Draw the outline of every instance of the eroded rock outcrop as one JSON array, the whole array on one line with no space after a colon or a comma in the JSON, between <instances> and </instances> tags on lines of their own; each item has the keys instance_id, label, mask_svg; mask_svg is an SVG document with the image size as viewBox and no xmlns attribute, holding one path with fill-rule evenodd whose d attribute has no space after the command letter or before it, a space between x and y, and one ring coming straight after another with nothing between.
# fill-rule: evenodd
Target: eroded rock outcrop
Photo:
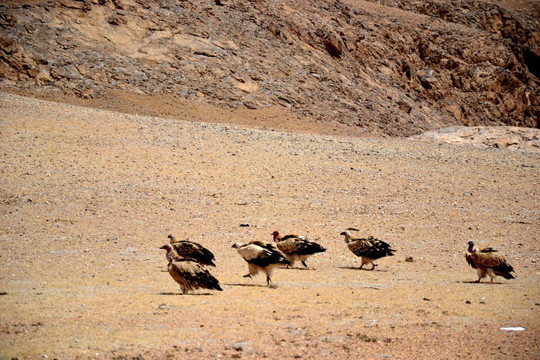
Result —
<instances>
[{"instance_id":1,"label":"eroded rock outcrop","mask_svg":"<svg viewBox=\"0 0 540 360\"><path fill-rule=\"evenodd\" d=\"M453 144L458 145L471 145L484 148L488 147L512 150L518 150L537 153L540 152L540 129L500 126L491 127L479 126L469 127L459 126L455 126L427 132L410 137L411 140Z\"/></svg>"},{"instance_id":2,"label":"eroded rock outcrop","mask_svg":"<svg viewBox=\"0 0 540 360\"><path fill-rule=\"evenodd\" d=\"M379 135L406 136L451 125L511 125L537 128L540 114L538 68L539 29L537 21L484 1L460 0L448 4L435 1L322 1L293 0L282 2L220 1L62 0L30 3L12 2L0 6L0 86L34 93L53 90L80 97L100 99L115 90L151 95L172 94L179 98L231 108L257 109L275 105L286 107L301 116L363 128Z\"/></svg>"}]
</instances>

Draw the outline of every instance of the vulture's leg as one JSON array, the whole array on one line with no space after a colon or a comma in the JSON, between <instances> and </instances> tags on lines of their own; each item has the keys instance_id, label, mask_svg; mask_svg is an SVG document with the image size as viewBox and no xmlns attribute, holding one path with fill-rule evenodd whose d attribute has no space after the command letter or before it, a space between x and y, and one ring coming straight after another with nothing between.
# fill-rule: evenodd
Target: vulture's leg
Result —
<instances>
[{"instance_id":1,"label":"vulture's leg","mask_svg":"<svg viewBox=\"0 0 540 360\"><path fill-rule=\"evenodd\" d=\"M490 283L493 283L493 281L496 276L496 275L492 269L488 269L487 272L488 276L489 274L490 279Z\"/></svg>"}]
</instances>

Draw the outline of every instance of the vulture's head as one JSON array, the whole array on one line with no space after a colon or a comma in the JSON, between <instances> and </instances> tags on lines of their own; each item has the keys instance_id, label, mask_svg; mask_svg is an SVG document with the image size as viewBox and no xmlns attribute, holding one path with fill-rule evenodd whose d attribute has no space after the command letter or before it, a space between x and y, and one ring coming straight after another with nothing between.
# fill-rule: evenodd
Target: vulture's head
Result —
<instances>
[{"instance_id":1,"label":"vulture's head","mask_svg":"<svg viewBox=\"0 0 540 360\"><path fill-rule=\"evenodd\" d=\"M474 243L473 241L469 241L468 244L468 251L472 253L473 252L475 252Z\"/></svg>"},{"instance_id":2,"label":"vulture's head","mask_svg":"<svg viewBox=\"0 0 540 360\"><path fill-rule=\"evenodd\" d=\"M176 238L174 234L169 234L167 238L169 239L171 244L176 240Z\"/></svg>"},{"instance_id":3,"label":"vulture's head","mask_svg":"<svg viewBox=\"0 0 540 360\"><path fill-rule=\"evenodd\" d=\"M173 252L174 252L173 248L170 244L166 244L159 248L167 251L167 252L166 256L168 261L171 262L173 259Z\"/></svg>"},{"instance_id":4,"label":"vulture's head","mask_svg":"<svg viewBox=\"0 0 540 360\"><path fill-rule=\"evenodd\" d=\"M350 233L348 231L344 231L339 234L345 236L345 239L346 243L349 243L350 239Z\"/></svg>"},{"instance_id":5,"label":"vulture's head","mask_svg":"<svg viewBox=\"0 0 540 360\"><path fill-rule=\"evenodd\" d=\"M159 248L161 249L168 250L166 251L171 251L173 249L171 245L170 244L166 244L161 247Z\"/></svg>"},{"instance_id":6,"label":"vulture's head","mask_svg":"<svg viewBox=\"0 0 540 360\"><path fill-rule=\"evenodd\" d=\"M242 245L242 243L238 242L237 242L233 244L232 247L233 248L237 249L241 247Z\"/></svg>"},{"instance_id":7,"label":"vulture's head","mask_svg":"<svg viewBox=\"0 0 540 360\"><path fill-rule=\"evenodd\" d=\"M272 232L272 234L275 242L276 240L277 242L277 238L279 235L279 231L276 230Z\"/></svg>"}]
</instances>

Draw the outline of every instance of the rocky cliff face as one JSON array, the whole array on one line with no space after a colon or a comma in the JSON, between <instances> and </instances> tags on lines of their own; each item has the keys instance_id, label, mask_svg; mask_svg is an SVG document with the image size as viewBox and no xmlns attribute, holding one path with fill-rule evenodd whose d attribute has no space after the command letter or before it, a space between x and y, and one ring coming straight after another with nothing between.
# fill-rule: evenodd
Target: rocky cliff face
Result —
<instances>
[{"instance_id":1,"label":"rocky cliff face","mask_svg":"<svg viewBox=\"0 0 540 360\"><path fill-rule=\"evenodd\" d=\"M62 0L58 1L13 1L0 6L0 85L5 89L16 89L34 94L57 91L77 97L99 99L109 96L112 90L159 96L164 95L231 108L257 109L276 105L288 108L298 115L316 120L342 123L381 135L406 136L451 125L505 125L537 127L540 113L538 68L540 51L539 12L535 4L525 12L478 0L457 0L450 3L436 0L326 1L291 0L285 1L209 0L205 1L141 0Z\"/></svg>"}]
</instances>

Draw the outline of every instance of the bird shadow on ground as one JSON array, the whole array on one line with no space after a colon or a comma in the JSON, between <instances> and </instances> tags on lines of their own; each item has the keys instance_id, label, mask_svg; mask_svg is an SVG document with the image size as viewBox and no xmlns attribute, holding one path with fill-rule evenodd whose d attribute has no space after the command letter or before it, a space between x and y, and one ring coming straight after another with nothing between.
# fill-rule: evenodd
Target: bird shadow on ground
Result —
<instances>
[{"instance_id":1,"label":"bird shadow on ground","mask_svg":"<svg viewBox=\"0 0 540 360\"><path fill-rule=\"evenodd\" d=\"M488 281L481 282L466 280L468 281L463 280L465 281L457 281L457 283L472 284L489 285L502 285L505 283L498 282L494 282L492 283Z\"/></svg>"},{"instance_id":2,"label":"bird shadow on ground","mask_svg":"<svg viewBox=\"0 0 540 360\"><path fill-rule=\"evenodd\" d=\"M158 293L158 295L171 296L186 296L184 295L193 296L212 296L216 294L210 293L191 293L173 292L160 292L162 293Z\"/></svg>"},{"instance_id":3,"label":"bird shadow on ground","mask_svg":"<svg viewBox=\"0 0 540 360\"><path fill-rule=\"evenodd\" d=\"M266 288L269 286L261 284L257 284L235 283L230 283L228 284L224 284L222 285L228 286L245 287L261 287Z\"/></svg>"},{"instance_id":4,"label":"bird shadow on ground","mask_svg":"<svg viewBox=\"0 0 540 360\"><path fill-rule=\"evenodd\" d=\"M372 272L370 271L377 272L388 272L388 270L380 270L376 268L372 270L373 269L367 268L362 268L351 266L341 266L337 268L343 269L356 270L361 271L365 271Z\"/></svg>"}]
</instances>

